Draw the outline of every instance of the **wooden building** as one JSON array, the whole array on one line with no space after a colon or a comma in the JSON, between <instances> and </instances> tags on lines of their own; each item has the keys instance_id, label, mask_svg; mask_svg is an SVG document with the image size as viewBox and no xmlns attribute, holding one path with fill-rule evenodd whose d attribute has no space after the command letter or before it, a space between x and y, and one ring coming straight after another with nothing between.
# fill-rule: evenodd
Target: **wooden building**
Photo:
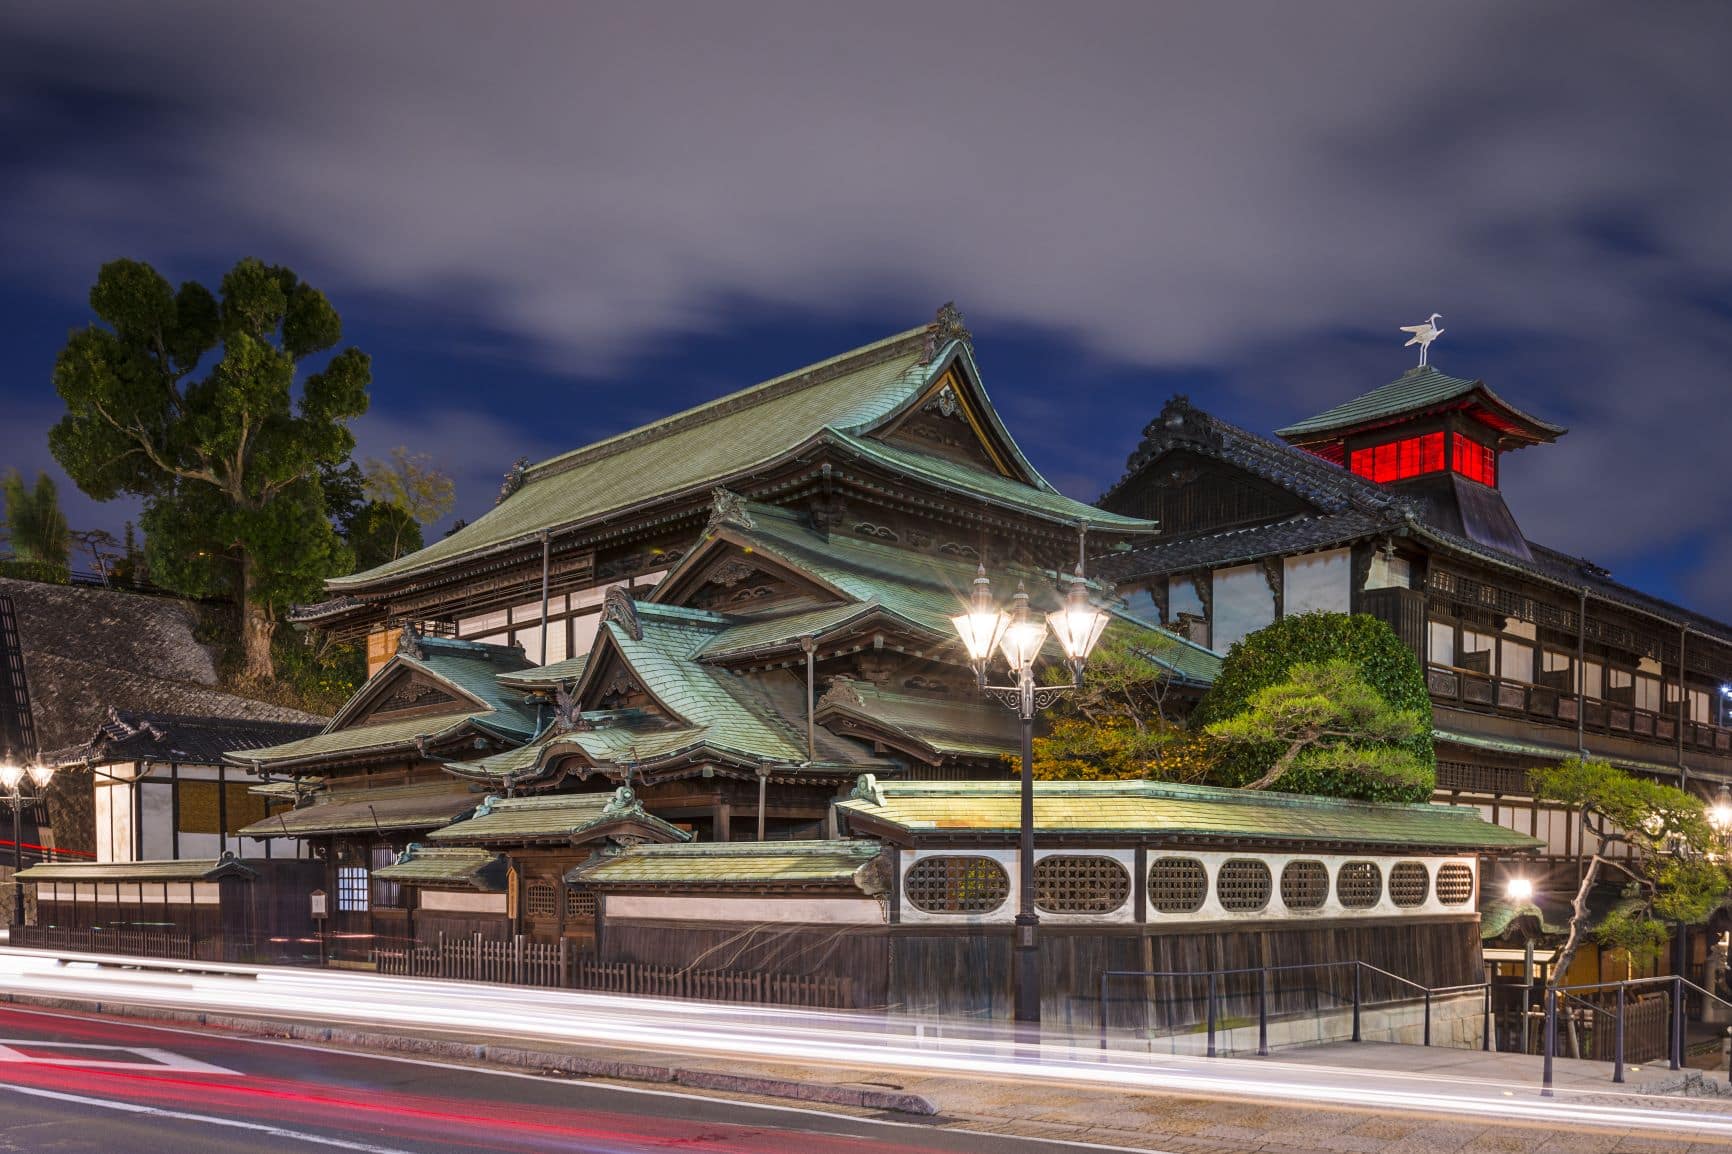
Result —
<instances>
[{"instance_id":1,"label":"wooden building","mask_svg":"<svg viewBox=\"0 0 1732 1154\"><path fill-rule=\"evenodd\" d=\"M1604 568L1534 542L1518 525L1499 491L1508 453L1553 442L1565 430L1521 411L1478 381L1451 377L1429 365L1268 438L1234 426L1175 396L1146 428L1122 478L1100 501L1115 512L1161 520L1162 536L1104 564L1130 601L1217 652L1278 617L1313 610L1368 613L1387 621L1420 658L1432 693L1440 802L1474 804L1487 819L1542 840L1546 851L1531 876L1555 923L1577 887L1577 856L1598 846L1572 813L1533 801L1528 770L1582 753L1710 796L1732 777L1732 731L1724 723L1721 689L1732 677L1732 627L1617 582ZM1596 955L1588 950L1579 977L1595 973ZM1697 941L1690 965L1700 965L1704 949Z\"/></svg>"}]
</instances>

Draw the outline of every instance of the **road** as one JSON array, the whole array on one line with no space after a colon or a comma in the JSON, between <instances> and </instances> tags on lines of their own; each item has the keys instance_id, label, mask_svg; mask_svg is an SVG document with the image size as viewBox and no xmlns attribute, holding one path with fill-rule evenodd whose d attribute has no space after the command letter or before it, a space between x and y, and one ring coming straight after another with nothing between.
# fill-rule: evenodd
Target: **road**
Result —
<instances>
[{"instance_id":1,"label":"road","mask_svg":"<svg viewBox=\"0 0 1732 1154\"><path fill-rule=\"evenodd\" d=\"M873 1152L960 1151L1017 1154L1075 1154L1078 1147L675 1094L496 1072L467 1067L351 1054L327 1049L148 1027L89 1017L0 1007L0 1150L71 1154L237 1154L347 1150L386 1154L442 1154L472 1151L545 1154L572 1152L701 1151L716 1154L863 1154Z\"/></svg>"}]
</instances>

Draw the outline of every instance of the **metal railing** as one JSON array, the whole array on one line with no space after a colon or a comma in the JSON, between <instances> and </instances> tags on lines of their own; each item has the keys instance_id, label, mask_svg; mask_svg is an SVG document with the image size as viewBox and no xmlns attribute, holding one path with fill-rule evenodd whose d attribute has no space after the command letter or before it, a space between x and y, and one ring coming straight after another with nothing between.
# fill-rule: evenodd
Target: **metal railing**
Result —
<instances>
[{"instance_id":1,"label":"metal railing","mask_svg":"<svg viewBox=\"0 0 1732 1154\"><path fill-rule=\"evenodd\" d=\"M1612 982L1546 987L1544 997L1542 1096L1552 1096L1559 1010L1573 1001L1611 1016L1613 1020L1613 1083L1625 1083L1627 1027L1630 991L1640 988L1669 987L1670 1005L1667 1051L1670 1069L1679 1071L1684 1065L1685 1033L1685 991L1690 989L1732 1011L1732 1003L1679 975L1661 976ZM1614 1005L1610 1008L1596 1005L1578 996L1578 992L1608 991L1615 991ZM1732 1062L1727 1073L1732 1077Z\"/></svg>"},{"instance_id":2,"label":"metal railing","mask_svg":"<svg viewBox=\"0 0 1732 1154\"><path fill-rule=\"evenodd\" d=\"M1269 1055L1270 976L1286 973L1351 970L1351 996L1339 999L1351 1008L1351 1041L1363 1041L1362 1016L1365 1007L1423 1003L1422 1045L1432 1045L1433 1002L1438 997L1479 992L1482 996L1482 1050L1492 1049L1492 983L1482 982L1442 987L1428 987L1360 960L1193 971L1156 971L1110 970L1100 974L1100 1048L1108 1048L1108 984L1111 979L1127 978L1194 981L1205 979L1207 988L1205 1013L1206 1057L1217 1057L1217 1003L1221 979L1243 975L1256 975L1258 1056ZM1402 996L1370 1000L1364 995L1367 976L1412 992Z\"/></svg>"}]
</instances>

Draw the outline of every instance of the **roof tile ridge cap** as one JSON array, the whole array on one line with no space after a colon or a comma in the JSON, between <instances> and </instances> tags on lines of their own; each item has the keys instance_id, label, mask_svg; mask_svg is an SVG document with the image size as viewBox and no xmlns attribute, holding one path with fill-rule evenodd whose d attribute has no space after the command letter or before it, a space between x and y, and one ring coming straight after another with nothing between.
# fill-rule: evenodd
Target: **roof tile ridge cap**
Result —
<instances>
[{"instance_id":1,"label":"roof tile ridge cap","mask_svg":"<svg viewBox=\"0 0 1732 1154\"><path fill-rule=\"evenodd\" d=\"M869 365L890 359L906 345L919 347L914 343L923 339L928 328L924 326L894 335L745 388L530 466L524 473L524 487L681 431L696 427L828 381Z\"/></svg>"}]
</instances>

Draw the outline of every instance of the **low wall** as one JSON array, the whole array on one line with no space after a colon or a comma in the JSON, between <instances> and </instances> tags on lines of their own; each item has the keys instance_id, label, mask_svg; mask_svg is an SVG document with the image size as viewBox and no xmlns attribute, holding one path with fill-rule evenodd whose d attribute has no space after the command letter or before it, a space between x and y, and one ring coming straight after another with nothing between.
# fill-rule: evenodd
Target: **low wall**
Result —
<instances>
[{"instance_id":1,"label":"low wall","mask_svg":"<svg viewBox=\"0 0 1732 1154\"><path fill-rule=\"evenodd\" d=\"M1434 997L1431 1008L1431 1044L1439 1048L1482 1049L1485 1025L1483 993L1472 992ZM1353 1040L1351 1008L1316 1013L1283 1015L1268 1021L1268 1043L1270 1050ZM1425 1005L1420 1001L1361 1007L1361 1041L1418 1045L1424 1042ZM1107 1047L1177 1055L1204 1055L1207 1051L1207 1028L1195 1028L1181 1032L1133 1034L1119 1030L1109 1033ZM1217 1023L1215 1042L1217 1055L1256 1054L1260 1045L1256 1019L1222 1018Z\"/></svg>"}]
</instances>

